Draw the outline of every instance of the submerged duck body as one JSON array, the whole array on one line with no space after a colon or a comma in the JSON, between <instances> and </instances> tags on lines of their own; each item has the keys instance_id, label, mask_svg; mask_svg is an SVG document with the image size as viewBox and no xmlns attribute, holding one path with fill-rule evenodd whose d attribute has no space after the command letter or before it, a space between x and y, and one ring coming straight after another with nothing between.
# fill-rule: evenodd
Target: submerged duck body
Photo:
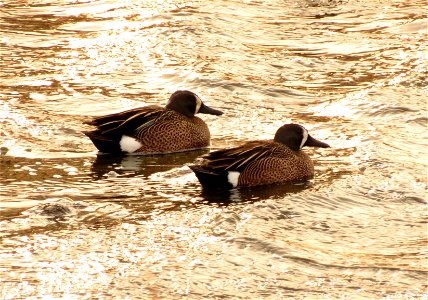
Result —
<instances>
[{"instance_id":1,"label":"submerged duck body","mask_svg":"<svg viewBox=\"0 0 428 300\"><path fill-rule=\"evenodd\" d=\"M283 182L287 182L304 181L314 177L314 166L309 156L301 150L302 147L309 146L326 148L330 145L317 140L310 136L305 128L296 124L287 124L279 128L275 136L274 140L264 140L248 142L238 147L220 150L212 152L202 158L200 164L190 166L203 187L207 189L229 189L238 187L264 185Z\"/></svg>"},{"instance_id":2,"label":"submerged duck body","mask_svg":"<svg viewBox=\"0 0 428 300\"><path fill-rule=\"evenodd\" d=\"M100 152L117 154L124 153L136 153L147 154L168 153L185 151L204 148L210 146L210 133L207 124L201 119L195 116L196 113L204 113L216 115L222 115L221 111L209 107L204 104L197 95L189 91L175 91L171 96L165 108L158 106L147 106L133 109L113 114L98 117L83 123L95 126L98 128L92 131L84 131L84 134L88 136Z\"/></svg>"}]
</instances>

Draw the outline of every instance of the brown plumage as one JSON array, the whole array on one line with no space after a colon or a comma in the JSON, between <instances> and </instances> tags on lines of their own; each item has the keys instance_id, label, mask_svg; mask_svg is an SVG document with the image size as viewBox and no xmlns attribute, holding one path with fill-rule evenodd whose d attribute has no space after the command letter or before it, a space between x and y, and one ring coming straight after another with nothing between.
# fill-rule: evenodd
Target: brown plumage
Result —
<instances>
[{"instance_id":1,"label":"brown plumage","mask_svg":"<svg viewBox=\"0 0 428 300\"><path fill-rule=\"evenodd\" d=\"M85 124L96 126L96 130L83 132L89 137L100 152L109 153L142 153L147 154L176 152L204 148L210 146L210 133L208 127L204 121L193 114L198 113L208 113L218 115L223 114L219 111L208 107L194 94L188 91L177 91L171 97L166 107L164 108L157 106L148 106L129 110L118 113L97 117L92 120L85 122Z\"/></svg>"},{"instance_id":2,"label":"brown plumage","mask_svg":"<svg viewBox=\"0 0 428 300\"><path fill-rule=\"evenodd\" d=\"M314 177L314 166L309 156L300 149L304 146L329 147L328 145L312 138L302 126L294 124L286 124L278 130L274 140L270 140L250 141L238 147L216 151L209 154L203 157L201 163L190 167L195 173L204 188L215 189L220 189L237 187L262 185L282 182L299 181L303 181Z\"/></svg>"}]
</instances>

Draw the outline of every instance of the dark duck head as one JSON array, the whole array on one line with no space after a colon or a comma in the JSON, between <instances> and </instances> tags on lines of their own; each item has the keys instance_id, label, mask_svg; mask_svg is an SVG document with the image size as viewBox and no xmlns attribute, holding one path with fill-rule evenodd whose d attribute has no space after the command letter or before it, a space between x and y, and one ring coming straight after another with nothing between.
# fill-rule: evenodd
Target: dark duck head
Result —
<instances>
[{"instance_id":1,"label":"dark duck head","mask_svg":"<svg viewBox=\"0 0 428 300\"><path fill-rule=\"evenodd\" d=\"M285 145L294 151L299 151L302 147L307 146L325 148L331 147L326 143L320 141L316 139L309 135L308 131L302 126L297 124L286 124L279 128L276 133L274 139L275 142L281 143Z\"/></svg>"},{"instance_id":2,"label":"dark duck head","mask_svg":"<svg viewBox=\"0 0 428 300\"><path fill-rule=\"evenodd\" d=\"M221 115L224 113L219 110L211 108L204 104L200 98L194 93L190 91L184 90L178 90L171 95L168 102L166 106L167 109L173 110L188 117L194 117L195 114L200 113L216 115Z\"/></svg>"}]
</instances>

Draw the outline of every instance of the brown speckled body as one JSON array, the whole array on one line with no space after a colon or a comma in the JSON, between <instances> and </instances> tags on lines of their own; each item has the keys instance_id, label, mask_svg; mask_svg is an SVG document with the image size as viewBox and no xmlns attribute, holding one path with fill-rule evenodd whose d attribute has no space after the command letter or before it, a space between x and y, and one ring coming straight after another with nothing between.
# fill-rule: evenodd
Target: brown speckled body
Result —
<instances>
[{"instance_id":1,"label":"brown speckled body","mask_svg":"<svg viewBox=\"0 0 428 300\"><path fill-rule=\"evenodd\" d=\"M141 147L134 150L133 153L148 154L153 154L177 152L199 149L209 147L210 143L210 133L207 124L201 119L195 116L186 116L173 110L164 108L157 106L146 106L95 118L84 123L89 125L96 126L96 130L83 132L89 137L101 153L123 153L120 142L124 136L130 137L141 143Z\"/></svg>"},{"instance_id":2,"label":"brown speckled body","mask_svg":"<svg viewBox=\"0 0 428 300\"><path fill-rule=\"evenodd\" d=\"M277 183L304 181L314 177L314 166L309 156L301 150L305 146L327 148L331 147L326 143L322 142L312 137L304 127L298 124L289 123L282 126L276 132L273 140L267 140L251 141L237 147L215 151L206 155L197 163L189 167L195 174L204 189L211 190L218 190L229 189L239 187L265 185Z\"/></svg>"},{"instance_id":3,"label":"brown speckled body","mask_svg":"<svg viewBox=\"0 0 428 300\"><path fill-rule=\"evenodd\" d=\"M208 147L210 144L210 133L207 124L201 119L197 117L188 117L171 110L167 110L159 115L151 125L143 129L136 132L135 137L144 145L135 152L141 153L160 153L177 152Z\"/></svg>"},{"instance_id":4,"label":"brown speckled body","mask_svg":"<svg viewBox=\"0 0 428 300\"><path fill-rule=\"evenodd\" d=\"M304 152L300 150L294 151L283 144L269 140L260 140L248 142L238 147L215 151L205 156L200 165L193 167L193 170L200 174L223 174L227 177L233 172L239 172L237 186L251 186L271 184L282 182L303 181L314 177L314 166L309 156Z\"/></svg>"},{"instance_id":5,"label":"brown speckled body","mask_svg":"<svg viewBox=\"0 0 428 300\"><path fill-rule=\"evenodd\" d=\"M293 151L286 146L272 141L265 141L265 149L269 147L270 153L264 157L252 161L244 168L239 177L238 186L252 186L270 184L282 182L299 181L310 179L314 176L314 166L309 156L301 150L297 151Z\"/></svg>"}]
</instances>

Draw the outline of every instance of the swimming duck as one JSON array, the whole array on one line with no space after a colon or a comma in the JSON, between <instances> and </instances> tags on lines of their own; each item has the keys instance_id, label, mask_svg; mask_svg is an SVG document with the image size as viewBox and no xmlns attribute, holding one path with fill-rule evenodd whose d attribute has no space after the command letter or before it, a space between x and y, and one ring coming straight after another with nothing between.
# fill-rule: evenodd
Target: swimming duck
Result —
<instances>
[{"instance_id":1,"label":"swimming duck","mask_svg":"<svg viewBox=\"0 0 428 300\"><path fill-rule=\"evenodd\" d=\"M197 177L204 189L230 189L238 187L263 185L284 182L291 182L308 180L314 176L314 166L309 156L300 149L305 146L327 148L331 146L313 138L303 126L296 124L286 124L278 129L273 140L261 140L248 142L238 147L215 151L203 156L198 164L192 165L190 167Z\"/></svg>"},{"instance_id":2,"label":"swimming duck","mask_svg":"<svg viewBox=\"0 0 428 300\"><path fill-rule=\"evenodd\" d=\"M202 113L216 115L222 115L222 111L206 106L195 93L185 90L178 90L172 94L164 108L154 105L137 108L113 114L97 117L89 121L84 122L84 124L92 125L98 128L92 131L84 131L83 133L88 136L99 151L103 153L125 154L130 153L152 154L177 152L205 148L210 145L210 133L207 124L201 119L194 115L198 113Z\"/></svg>"}]
</instances>

